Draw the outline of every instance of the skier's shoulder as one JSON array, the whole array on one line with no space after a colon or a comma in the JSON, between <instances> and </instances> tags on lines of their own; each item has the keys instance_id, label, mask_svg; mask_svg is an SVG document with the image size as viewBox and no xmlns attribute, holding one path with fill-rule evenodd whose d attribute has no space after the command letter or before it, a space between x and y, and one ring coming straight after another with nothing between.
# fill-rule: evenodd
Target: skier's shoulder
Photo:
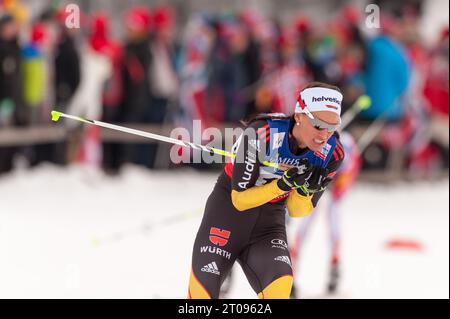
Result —
<instances>
[{"instance_id":1,"label":"skier's shoulder","mask_svg":"<svg viewBox=\"0 0 450 319\"><path fill-rule=\"evenodd\" d=\"M338 132L334 132L332 136L332 137L334 141L334 149L329 163L327 167L332 169L333 170L337 170L343 161L345 157L345 151L343 146L340 140L340 135Z\"/></svg>"},{"instance_id":2,"label":"skier's shoulder","mask_svg":"<svg viewBox=\"0 0 450 319\"><path fill-rule=\"evenodd\" d=\"M257 130L265 127L269 127L269 125L267 119L255 119L253 120L247 124L246 129L255 130Z\"/></svg>"},{"instance_id":3,"label":"skier's shoulder","mask_svg":"<svg viewBox=\"0 0 450 319\"><path fill-rule=\"evenodd\" d=\"M259 114L250 120L246 122L246 128L248 129L255 130L259 133L258 135L265 133L261 135L266 135L270 136L271 123L274 121L284 121L282 120L289 122L291 118L291 117L281 113L267 113L269 114L262 113L264 114Z\"/></svg>"}]
</instances>

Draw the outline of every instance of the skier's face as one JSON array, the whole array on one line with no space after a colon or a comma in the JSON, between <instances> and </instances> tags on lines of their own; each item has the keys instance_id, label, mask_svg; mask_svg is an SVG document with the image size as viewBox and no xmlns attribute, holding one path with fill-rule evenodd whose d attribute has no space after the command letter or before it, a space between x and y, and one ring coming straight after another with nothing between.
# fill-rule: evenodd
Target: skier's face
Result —
<instances>
[{"instance_id":1,"label":"skier's face","mask_svg":"<svg viewBox=\"0 0 450 319\"><path fill-rule=\"evenodd\" d=\"M296 122L300 124L295 126L296 133L294 135L299 143L300 147L306 147L315 152L320 151L334 132L320 127L314 124L309 118L306 114L300 114L296 113L295 118ZM335 113L326 111L321 111L312 113L315 119L317 119L330 125L331 126L339 124L340 120L339 116Z\"/></svg>"}]
</instances>

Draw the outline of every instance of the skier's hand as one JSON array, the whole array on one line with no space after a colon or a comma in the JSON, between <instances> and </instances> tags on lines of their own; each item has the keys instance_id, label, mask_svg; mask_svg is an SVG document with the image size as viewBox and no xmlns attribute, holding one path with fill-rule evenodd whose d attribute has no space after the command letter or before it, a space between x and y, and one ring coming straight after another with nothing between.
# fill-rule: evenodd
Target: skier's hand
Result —
<instances>
[{"instance_id":1,"label":"skier's hand","mask_svg":"<svg viewBox=\"0 0 450 319\"><path fill-rule=\"evenodd\" d=\"M321 191L325 190L327 186L332 180L329 176L329 170L325 168L319 167L314 167L309 177L301 186L297 188L298 193L303 196L308 196Z\"/></svg>"},{"instance_id":2,"label":"skier's hand","mask_svg":"<svg viewBox=\"0 0 450 319\"><path fill-rule=\"evenodd\" d=\"M305 158L300 163L300 165L289 169L283 175L278 181L277 184L279 188L285 191L289 191L297 188L304 184L305 182L311 175L312 166L308 162Z\"/></svg>"}]
</instances>

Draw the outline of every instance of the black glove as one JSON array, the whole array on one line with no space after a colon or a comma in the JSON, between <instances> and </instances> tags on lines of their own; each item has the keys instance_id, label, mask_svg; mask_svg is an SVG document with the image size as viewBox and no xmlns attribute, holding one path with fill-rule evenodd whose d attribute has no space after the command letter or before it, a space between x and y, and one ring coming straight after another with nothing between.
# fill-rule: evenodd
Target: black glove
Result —
<instances>
[{"instance_id":1,"label":"black glove","mask_svg":"<svg viewBox=\"0 0 450 319\"><path fill-rule=\"evenodd\" d=\"M278 181L277 184L279 188L285 191L289 191L293 189L297 188L304 184L306 180L310 177L311 173L312 167L308 162L308 160L304 159L300 162L300 165L289 169L283 175Z\"/></svg>"},{"instance_id":2,"label":"black glove","mask_svg":"<svg viewBox=\"0 0 450 319\"><path fill-rule=\"evenodd\" d=\"M297 188L298 193L303 196L308 196L321 191L325 190L327 185L331 182L332 178L328 177L329 173L328 169L320 167L314 167L310 176L301 186Z\"/></svg>"}]
</instances>

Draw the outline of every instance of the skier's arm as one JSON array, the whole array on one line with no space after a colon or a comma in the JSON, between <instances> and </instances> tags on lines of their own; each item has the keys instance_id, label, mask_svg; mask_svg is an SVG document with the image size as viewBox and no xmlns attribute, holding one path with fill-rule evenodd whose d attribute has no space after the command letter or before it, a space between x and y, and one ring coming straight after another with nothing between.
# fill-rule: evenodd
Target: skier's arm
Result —
<instances>
[{"instance_id":1,"label":"skier's arm","mask_svg":"<svg viewBox=\"0 0 450 319\"><path fill-rule=\"evenodd\" d=\"M292 217L304 217L309 215L313 211L314 207L312 199L313 199L313 195L307 196L300 195L297 191L293 191L289 196L286 203L289 215Z\"/></svg>"},{"instance_id":2,"label":"skier's arm","mask_svg":"<svg viewBox=\"0 0 450 319\"><path fill-rule=\"evenodd\" d=\"M277 197L287 192L278 187L276 179L266 184L259 186L254 186L259 176L259 169L261 164L258 159L259 152L265 150L260 146L268 145L269 127L266 121L256 121L245 130L248 134L244 134L242 139L237 149L236 154L237 154L233 168L232 179L232 187L231 198L234 206L238 211L243 211L260 206L272 200ZM254 132L249 132L249 130L254 130Z\"/></svg>"},{"instance_id":3,"label":"skier's arm","mask_svg":"<svg viewBox=\"0 0 450 319\"><path fill-rule=\"evenodd\" d=\"M303 217L307 216L312 213L318 202L321 197L325 191L324 190L313 194L313 195L306 196L297 191L291 192L287 200L287 206L288 212L291 217ZM337 171L341 165L344 158L344 154L342 146L338 139L337 145L333 153L332 158L327 166L328 172L328 178L333 179Z\"/></svg>"},{"instance_id":4,"label":"skier's arm","mask_svg":"<svg viewBox=\"0 0 450 319\"><path fill-rule=\"evenodd\" d=\"M234 206L237 210L242 211L257 207L262 205L272 200L277 197L282 195L286 193L286 191L280 189L277 184L277 180L274 180L264 185L258 186L254 186L245 190L240 192L238 191L232 190L232 201Z\"/></svg>"}]
</instances>

